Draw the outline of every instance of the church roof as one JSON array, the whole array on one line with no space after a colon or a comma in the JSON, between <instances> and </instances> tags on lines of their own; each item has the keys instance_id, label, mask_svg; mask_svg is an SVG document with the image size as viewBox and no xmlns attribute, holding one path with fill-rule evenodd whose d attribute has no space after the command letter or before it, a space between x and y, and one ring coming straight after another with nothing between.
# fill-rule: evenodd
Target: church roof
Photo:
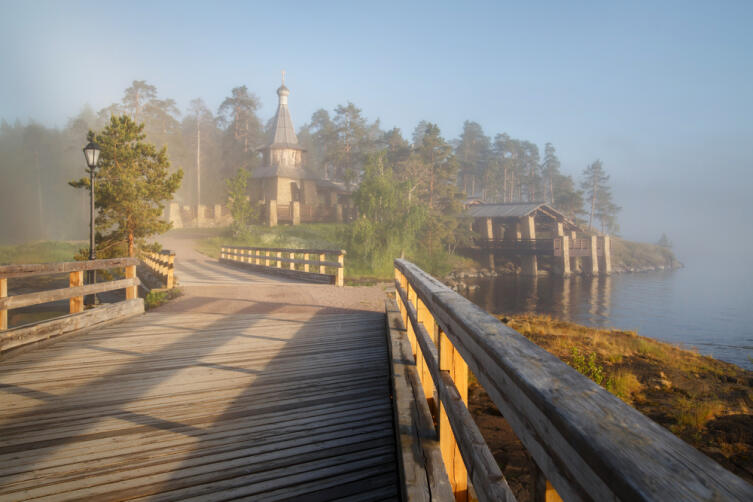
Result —
<instances>
[{"instance_id":1,"label":"church roof","mask_svg":"<svg viewBox=\"0 0 753 502\"><path fill-rule=\"evenodd\" d=\"M290 114L286 103L281 102L278 106L277 114L274 119L272 137L268 147L286 147L299 148L298 141Z\"/></svg>"}]
</instances>

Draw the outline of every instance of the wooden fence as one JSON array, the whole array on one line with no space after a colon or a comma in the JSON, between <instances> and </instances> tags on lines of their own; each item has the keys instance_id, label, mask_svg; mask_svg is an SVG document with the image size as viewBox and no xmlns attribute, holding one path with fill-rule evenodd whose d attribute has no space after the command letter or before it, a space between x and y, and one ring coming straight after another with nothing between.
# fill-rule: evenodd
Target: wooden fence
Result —
<instances>
[{"instance_id":1,"label":"wooden fence","mask_svg":"<svg viewBox=\"0 0 753 502\"><path fill-rule=\"evenodd\" d=\"M140 282L136 276L137 257L41 264L13 265L0 266L0 354L6 350L102 322L144 311L143 300L137 297L137 288ZM69 299L69 315L29 325L8 329L8 310L16 309L65 299ZM69 287L65 288L8 296L8 280L63 273L69 274ZM125 301L104 305L84 311L84 296L120 289L125 289ZM121 279L84 285L84 271L108 269L125 268L125 278Z\"/></svg>"},{"instance_id":2,"label":"wooden fence","mask_svg":"<svg viewBox=\"0 0 753 502\"><path fill-rule=\"evenodd\" d=\"M541 470L537 499L557 500L558 494L565 500L649 500L654 501L753 500L753 486L744 481L501 322L407 261L397 259L395 263L395 281L398 303L412 348L423 391L437 412L439 444L446 470L457 499L466 500L469 478L480 500L515 500L513 495L467 409L468 371L472 371Z\"/></svg>"},{"instance_id":3,"label":"wooden fence","mask_svg":"<svg viewBox=\"0 0 753 502\"><path fill-rule=\"evenodd\" d=\"M339 286L344 286L344 262L345 250L309 249L280 248L244 247L221 246L220 261L242 265L242 266L263 272L268 272L311 281L329 283Z\"/></svg>"},{"instance_id":4,"label":"wooden fence","mask_svg":"<svg viewBox=\"0 0 753 502\"><path fill-rule=\"evenodd\" d=\"M175 286L174 273L175 251L163 250L159 252L141 252L141 261L152 273L160 278L165 288L171 289Z\"/></svg>"}]
</instances>

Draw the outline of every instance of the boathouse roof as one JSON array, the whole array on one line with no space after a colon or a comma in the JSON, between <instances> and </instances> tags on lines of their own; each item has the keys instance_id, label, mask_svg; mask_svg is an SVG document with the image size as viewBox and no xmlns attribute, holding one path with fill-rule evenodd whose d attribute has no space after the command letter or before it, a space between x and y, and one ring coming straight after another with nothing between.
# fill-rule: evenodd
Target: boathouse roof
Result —
<instances>
[{"instance_id":1,"label":"boathouse roof","mask_svg":"<svg viewBox=\"0 0 753 502\"><path fill-rule=\"evenodd\" d=\"M470 217L477 218L517 219L528 216L535 216L540 215L550 220L564 223L566 228L577 230L578 226L562 213L547 204L538 202L516 202L512 203L476 203L467 206L465 214Z\"/></svg>"}]
</instances>

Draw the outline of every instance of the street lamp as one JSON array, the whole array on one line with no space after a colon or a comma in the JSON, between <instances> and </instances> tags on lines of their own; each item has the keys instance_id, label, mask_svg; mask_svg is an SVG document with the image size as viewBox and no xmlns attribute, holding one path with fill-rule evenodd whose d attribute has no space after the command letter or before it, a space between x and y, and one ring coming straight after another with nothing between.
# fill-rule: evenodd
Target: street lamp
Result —
<instances>
[{"instance_id":1,"label":"street lamp","mask_svg":"<svg viewBox=\"0 0 753 502\"><path fill-rule=\"evenodd\" d=\"M95 253L94 249L95 241L94 216L95 205L94 202L94 170L98 167L100 152L100 148L95 142L89 142L83 149L84 154L90 176L90 239L89 260L95 260ZM89 270L87 273L87 284L94 284L96 280L95 270ZM96 303L96 295L88 295L85 302L88 306Z\"/></svg>"}]
</instances>

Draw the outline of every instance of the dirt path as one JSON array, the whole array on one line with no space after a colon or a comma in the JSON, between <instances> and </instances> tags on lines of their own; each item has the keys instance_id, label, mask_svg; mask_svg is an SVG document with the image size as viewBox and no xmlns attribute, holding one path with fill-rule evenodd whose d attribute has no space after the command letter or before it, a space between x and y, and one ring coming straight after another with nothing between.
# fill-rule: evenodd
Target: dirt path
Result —
<instances>
[{"instance_id":1,"label":"dirt path","mask_svg":"<svg viewBox=\"0 0 753 502\"><path fill-rule=\"evenodd\" d=\"M345 310L361 310L383 312L386 284L366 287L337 287L329 285L313 284L277 276L245 271L237 268L225 265L196 251L195 244L201 234L183 231L179 233L170 232L160 237L160 241L164 248L175 251L175 273L184 295L159 308L159 312L194 312L224 314L237 314L283 312L288 313L311 312L341 312Z\"/></svg>"}]
</instances>

